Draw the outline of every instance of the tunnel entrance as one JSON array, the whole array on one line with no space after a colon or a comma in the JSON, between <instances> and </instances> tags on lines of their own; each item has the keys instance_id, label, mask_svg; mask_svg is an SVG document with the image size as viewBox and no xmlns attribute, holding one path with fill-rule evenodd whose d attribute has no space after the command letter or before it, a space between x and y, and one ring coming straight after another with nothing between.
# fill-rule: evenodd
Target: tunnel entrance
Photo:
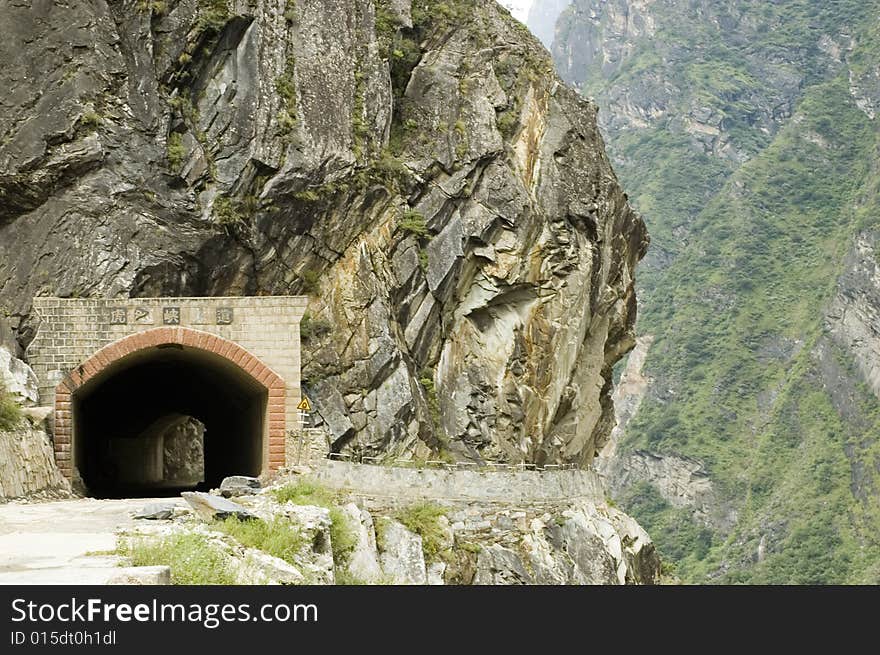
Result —
<instances>
[{"instance_id":1,"label":"tunnel entrance","mask_svg":"<svg viewBox=\"0 0 880 655\"><path fill-rule=\"evenodd\" d=\"M224 477L231 475L261 475L265 456L269 389L232 361L215 353L172 343L162 344L132 353L112 362L71 394L74 442L74 462L89 493L98 497L122 497L171 495L187 489L217 488Z\"/></svg>"}]
</instances>

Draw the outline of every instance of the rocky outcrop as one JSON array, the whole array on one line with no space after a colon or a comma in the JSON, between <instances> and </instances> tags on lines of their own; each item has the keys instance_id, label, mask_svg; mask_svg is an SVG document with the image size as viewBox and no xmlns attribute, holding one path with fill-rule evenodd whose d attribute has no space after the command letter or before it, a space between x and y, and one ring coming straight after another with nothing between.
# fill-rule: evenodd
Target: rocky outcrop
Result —
<instances>
[{"instance_id":1,"label":"rocky outcrop","mask_svg":"<svg viewBox=\"0 0 880 655\"><path fill-rule=\"evenodd\" d=\"M634 520L602 501L578 500L521 505L515 508L492 502L442 503L378 497L358 492L342 492L331 505L327 500L335 495L311 481L306 485L326 507L277 502L274 492L288 483L301 484L301 478L281 479L259 493L238 499L253 518L275 526L280 521L299 534L297 551L285 554L286 562L242 545L228 534L220 534L212 523L194 522L189 514L176 512L171 522L158 525L139 524L139 531L148 535L196 532L234 558L238 581L245 584L394 584L417 585L575 584L654 584L660 581L660 561L651 539ZM304 495L297 502L310 502Z\"/></svg>"},{"instance_id":2,"label":"rocky outcrop","mask_svg":"<svg viewBox=\"0 0 880 655\"><path fill-rule=\"evenodd\" d=\"M873 231L866 231L858 235L844 262L844 270L838 281L837 292L827 313L826 326L835 341L851 355L864 380L880 399L880 235Z\"/></svg>"},{"instance_id":3,"label":"rocky outcrop","mask_svg":"<svg viewBox=\"0 0 880 655\"><path fill-rule=\"evenodd\" d=\"M626 427L637 412L652 381L643 374L644 363L654 339L652 335L637 338L637 345L628 357L624 370L613 394L616 422L609 441L596 459L595 466L612 498L619 500L625 498L631 489L646 482L656 489L660 497L673 507L690 511L697 522L727 531L735 522L736 514L730 508L722 507L706 468L702 462L692 458L628 448L618 448L626 433Z\"/></svg>"},{"instance_id":4,"label":"rocky outcrop","mask_svg":"<svg viewBox=\"0 0 880 655\"><path fill-rule=\"evenodd\" d=\"M38 381L35 373L26 363L13 356L8 349L0 346L0 388L15 396L17 401L29 405L33 405L39 402L38 389Z\"/></svg>"},{"instance_id":5,"label":"rocky outcrop","mask_svg":"<svg viewBox=\"0 0 880 655\"><path fill-rule=\"evenodd\" d=\"M191 416L177 415L163 418L138 438L158 438L162 440L163 448L163 480L184 486L194 486L204 481L205 471L204 439L205 427L203 423Z\"/></svg>"},{"instance_id":6,"label":"rocky outcrop","mask_svg":"<svg viewBox=\"0 0 880 655\"><path fill-rule=\"evenodd\" d=\"M421 2L374 0L198 0L91 2L80 0L62 5L10 5L4 9L5 37L0 47L0 79L7 90L0 113L0 301L22 346L39 326L30 302L34 294L124 296L308 293L312 297L303 353L305 388L333 438L333 450L368 455L423 456L444 451L457 459L588 463L612 427L611 367L633 344L633 270L647 247L644 224L630 208L605 155L594 107L558 81L542 47L496 3Z\"/></svg>"},{"instance_id":7,"label":"rocky outcrop","mask_svg":"<svg viewBox=\"0 0 880 655\"><path fill-rule=\"evenodd\" d=\"M632 519L612 508L579 503L557 515L545 514L528 522L528 528L519 535L519 542L505 544L503 540L495 540L478 551L472 583L482 585L513 584L589 584L593 585L652 584L659 580L659 560L646 534Z\"/></svg>"}]
</instances>

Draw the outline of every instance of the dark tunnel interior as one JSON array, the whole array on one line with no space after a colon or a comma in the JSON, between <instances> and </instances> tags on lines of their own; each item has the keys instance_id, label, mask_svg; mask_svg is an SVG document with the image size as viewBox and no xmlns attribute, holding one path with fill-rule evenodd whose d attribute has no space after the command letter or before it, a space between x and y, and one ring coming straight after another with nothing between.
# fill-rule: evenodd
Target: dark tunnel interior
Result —
<instances>
[{"instance_id":1,"label":"dark tunnel interior","mask_svg":"<svg viewBox=\"0 0 880 655\"><path fill-rule=\"evenodd\" d=\"M232 475L258 476L262 470L264 421L267 402L267 390L241 369L218 355L176 345L167 345L135 353L113 364L73 394L74 440L75 463L90 495L103 498L177 495L181 490L217 488L224 477ZM183 444L193 453L191 465L199 467L199 474L186 482L167 478L167 461L163 477L163 461L169 457L168 450L163 450L162 426L176 415L191 417L204 426L203 444Z\"/></svg>"}]
</instances>

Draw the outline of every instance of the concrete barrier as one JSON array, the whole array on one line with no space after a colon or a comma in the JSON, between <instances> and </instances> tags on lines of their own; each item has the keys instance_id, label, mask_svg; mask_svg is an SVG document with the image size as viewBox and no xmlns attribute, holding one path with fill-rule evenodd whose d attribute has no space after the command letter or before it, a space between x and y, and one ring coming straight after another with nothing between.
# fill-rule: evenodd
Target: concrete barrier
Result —
<instances>
[{"instance_id":1,"label":"concrete barrier","mask_svg":"<svg viewBox=\"0 0 880 655\"><path fill-rule=\"evenodd\" d=\"M399 500L405 502L424 500L515 504L556 503L580 499L604 502L605 492L598 474L593 470L515 471L422 469L362 464L324 460L318 466L312 477L325 486L375 498Z\"/></svg>"}]
</instances>

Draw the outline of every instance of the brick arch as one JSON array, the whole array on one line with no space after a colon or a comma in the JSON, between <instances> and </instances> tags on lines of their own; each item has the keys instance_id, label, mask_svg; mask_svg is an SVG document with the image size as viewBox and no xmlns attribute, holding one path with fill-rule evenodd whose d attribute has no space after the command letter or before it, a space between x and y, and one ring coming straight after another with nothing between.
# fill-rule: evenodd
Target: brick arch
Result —
<instances>
[{"instance_id":1,"label":"brick arch","mask_svg":"<svg viewBox=\"0 0 880 655\"><path fill-rule=\"evenodd\" d=\"M285 411L286 387L283 379L251 353L232 341L207 332L181 327L164 327L147 330L125 337L100 349L74 369L57 385L55 396L55 432L54 444L56 463L63 474L69 479L73 474L72 439L73 434L72 396L77 390L113 364L132 354L157 346L174 344L215 354L227 360L246 373L268 391L267 419L268 427L268 470L276 470L285 464L285 444L286 422Z\"/></svg>"}]
</instances>

